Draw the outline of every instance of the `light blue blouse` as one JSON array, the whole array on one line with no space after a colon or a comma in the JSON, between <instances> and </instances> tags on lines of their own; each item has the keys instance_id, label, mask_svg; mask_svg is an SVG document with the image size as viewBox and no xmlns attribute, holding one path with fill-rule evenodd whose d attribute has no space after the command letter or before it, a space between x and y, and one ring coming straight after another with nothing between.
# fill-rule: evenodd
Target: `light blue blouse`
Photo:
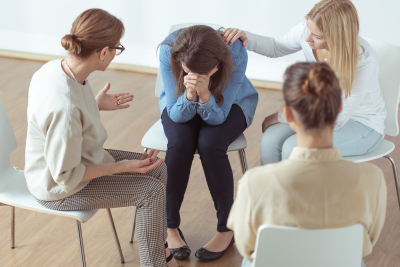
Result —
<instances>
[{"instance_id":1,"label":"light blue blouse","mask_svg":"<svg viewBox=\"0 0 400 267\"><path fill-rule=\"evenodd\" d=\"M220 107L216 102L212 93L208 102L201 104L198 100L190 101L186 98L186 92L179 97L175 93L176 84L171 72L171 47L165 44L161 45L160 52L160 69L163 80L163 86L159 101L161 114L167 107L168 116L174 121L178 123L184 123L190 120L198 113L208 125L218 125L223 123L227 117L233 104L237 104L243 111L246 118L248 128L252 123L258 101L258 93L252 84L245 75L248 59L248 53L239 40L231 45L228 45L234 65L234 72L226 90L222 93L224 98L224 104ZM174 41L179 31L177 31L166 37L165 41Z\"/></svg>"}]
</instances>

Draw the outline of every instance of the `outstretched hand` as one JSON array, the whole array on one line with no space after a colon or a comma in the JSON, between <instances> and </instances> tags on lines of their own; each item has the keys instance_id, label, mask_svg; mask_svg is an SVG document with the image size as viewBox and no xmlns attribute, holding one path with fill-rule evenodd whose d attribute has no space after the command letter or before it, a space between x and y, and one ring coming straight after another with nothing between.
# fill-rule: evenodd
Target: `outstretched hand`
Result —
<instances>
[{"instance_id":1,"label":"outstretched hand","mask_svg":"<svg viewBox=\"0 0 400 267\"><path fill-rule=\"evenodd\" d=\"M133 95L129 93L107 94L110 88L110 84L108 81L104 88L100 91L96 97L97 105L98 103L99 110L111 110L124 109L129 107L130 105L124 103L127 103L133 100Z\"/></svg>"}]
</instances>

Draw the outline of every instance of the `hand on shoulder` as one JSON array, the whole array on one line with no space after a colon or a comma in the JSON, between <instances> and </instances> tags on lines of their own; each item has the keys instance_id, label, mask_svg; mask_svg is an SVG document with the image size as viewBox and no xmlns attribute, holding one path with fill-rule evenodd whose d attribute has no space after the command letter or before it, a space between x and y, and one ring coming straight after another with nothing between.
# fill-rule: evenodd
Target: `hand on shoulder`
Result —
<instances>
[{"instance_id":1,"label":"hand on shoulder","mask_svg":"<svg viewBox=\"0 0 400 267\"><path fill-rule=\"evenodd\" d=\"M242 40L242 44L245 48L248 43L249 40L244 31L241 30L236 28L228 28L224 30L225 31L221 34L225 35L223 37L226 43L230 45L231 45L238 39Z\"/></svg>"}]
</instances>

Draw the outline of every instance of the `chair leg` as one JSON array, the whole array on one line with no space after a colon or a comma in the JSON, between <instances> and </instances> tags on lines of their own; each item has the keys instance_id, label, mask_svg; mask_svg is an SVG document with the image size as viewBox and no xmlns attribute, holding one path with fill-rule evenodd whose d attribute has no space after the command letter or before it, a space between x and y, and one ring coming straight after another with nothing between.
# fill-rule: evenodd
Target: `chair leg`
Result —
<instances>
[{"instance_id":1,"label":"chair leg","mask_svg":"<svg viewBox=\"0 0 400 267\"><path fill-rule=\"evenodd\" d=\"M82 267L86 267L85 255L84 248L83 240L82 235L81 226L81 222L77 220L77 224L79 240L80 244L81 255L82 263Z\"/></svg>"},{"instance_id":2,"label":"chair leg","mask_svg":"<svg viewBox=\"0 0 400 267\"><path fill-rule=\"evenodd\" d=\"M133 220L133 224L131 234L130 243L133 243L134 236L136 223L137 211L137 207L135 207L135 211Z\"/></svg>"},{"instance_id":3,"label":"chair leg","mask_svg":"<svg viewBox=\"0 0 400 267\"><path fill-rule=\"evenodd\" d=\"M15 247L15 207L13 206L11 206L11 248L14 249Z\"/></svg>"},{"instance_id":4,"label":"chair leg","mask_svg":"<svg viewBox=\"0 0 400 267\"><path fill-rule=\"evenodd\" d=\"M241 164L243 174L248 170L246 157L245 152L245 150L243 149L241 149L238 151Z\"/></svg>"},{"instance_id":5,"label":"chair leg","mask_svg":"<svg viewBox=\"0 0 400 267\"><path fill-rule=\"evenodd\" d=\"M399 186L399 182L398 178L396 165L394 159L389 155L385 155L387 156L383 156L388 159L389 159L392 164L394 176L394 178L396 186L396 190L398 199L399 208L400 210L400 198L399 189L400 191Z\"/></svg>"},{"instance_id":6,"label":"chair leg","mask_svg":"<svg viewBox=\"0 0 400 267\"><path fill-rule=\"evenodd\" d=\"M113 231L114 237L117 247L119 251L121 263L124 263L124 258L120 244L117 233L115 227L115 226L111 212L111 211L108 207L107 211L111 226Z\"/></svg>"}]
</instances>

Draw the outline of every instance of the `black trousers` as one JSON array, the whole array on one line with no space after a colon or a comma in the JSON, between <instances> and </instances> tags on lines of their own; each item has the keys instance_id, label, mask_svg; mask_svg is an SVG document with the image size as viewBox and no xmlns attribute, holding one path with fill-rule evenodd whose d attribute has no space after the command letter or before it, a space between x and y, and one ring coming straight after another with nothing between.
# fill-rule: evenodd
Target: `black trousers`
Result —
<instances>
[{"instance_id":1,"label":"black trousers","mask_svg":"<svg viewBox=\"0 0 400 267\"><path fill-rule=\"evenodd\" d=\"M222 232L230 231L226 226L227 221L230 210L233 203L234 191L234 186L233 175L227 153L228 146L240 136L246 128L246 120L243 112L239 106L235 104L231 108L230 112L226 120L222 124L213 126L204 122L198 114L192 119L185 123L177 123L171 120L165 108L162 114L162 122L168 143L165 161L167 168L168 177L167 184L167 224L168 228L177 228L180 224L180 210L189 179L190 171L195 152L197 148L199 153L206 179L217 213L218 222L217 231Z\"/></svg>"}]
</instances>

